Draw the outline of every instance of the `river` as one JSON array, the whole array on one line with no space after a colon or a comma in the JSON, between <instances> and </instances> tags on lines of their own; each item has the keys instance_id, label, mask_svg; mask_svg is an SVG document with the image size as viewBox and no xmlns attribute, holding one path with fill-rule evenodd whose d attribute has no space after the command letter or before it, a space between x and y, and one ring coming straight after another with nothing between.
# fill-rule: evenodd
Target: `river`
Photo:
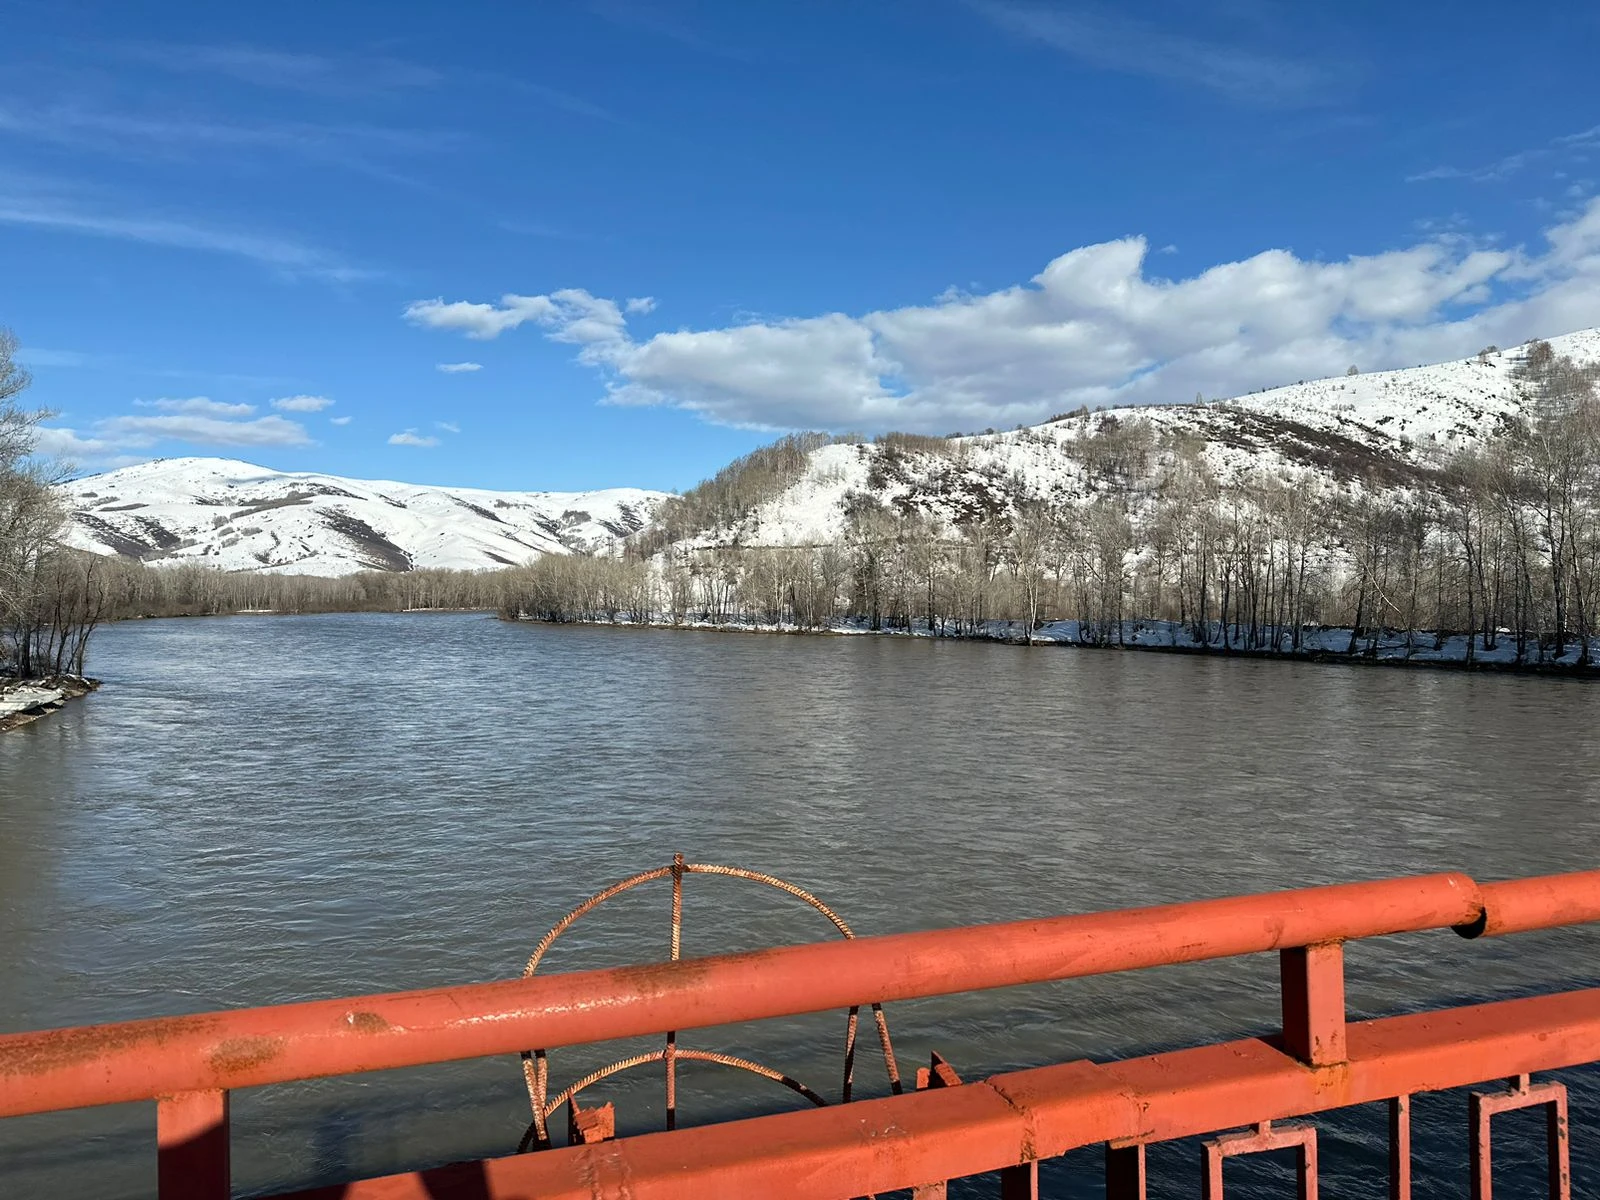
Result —
<instances>
[{"instance_id":1,"label":"river","mask_svg":"<svg viewBox=\"0 0 1600 1200\"><path fill-rule=\"evenodd\" d=\"M885 933L1451 868L1489 880L1600 864L1600 690L1585 682L868 637L791 637L503 623L481 614L257 617L124 623L97 633L90 667L105 687L48 719L0 736L0 1032L509 977L564 911L612 880L672 859L733 863L777 874L817 893L861 933ZM889 1007L897 1052L908 1070L937 1048L965 1077L1078 1057L1108 1057L1267 1031L1276 1025L1276 961L1262 957ZM234 1185L244 1196L515 1149L528 1114L514 1057L262 1089L234 1097ZM1470 944L1444 931L1361 944L1349 951L1349 1006L1355 1017L1596 982L1596 931L1566 930ZM0 1195L146 1196L154 1189L152 1107L123 1107L0 1121ZM685 955L824 937L823 921L776 892L721 879L687 880ZM667 948L667 888L657 883L586 918L550 952L550 970L662 958ZM686 1035L685 1044L745 1053L836 1094L843 1015ZM1321 1119L1324 1196L1383 1195L1384 1114L1378 1106ZM1418 1198L1465 1195L1465 1103L1459 1093L1417 1100ZM790 1106L789 1094L756 1078L689 1064L679 1091L682 1122ZM1592 1071L1565 1074L1573 1089L1575 1195L1600 1185L1600 1094ZM608 1079L592 1095L617 1102L623 1132L659 1127L663 1105L656 1071ZM1199 1193L1194 1142L1152 1150L1152 1195ZM1512 1119L1495 1143L1504 1188L1535 1178L1533 1124ZM1048 1164L1045 1195L1098 1196L1098 1150ZM1286 1166L1230 1166L1230 1195L1282 1195ZM552 1054L553 1078L565 1083L610 1056L583 1049ZM864 1094L885 1091L881 1066L864 1056L856 1073Z\"/></svg>"}]
</instances>

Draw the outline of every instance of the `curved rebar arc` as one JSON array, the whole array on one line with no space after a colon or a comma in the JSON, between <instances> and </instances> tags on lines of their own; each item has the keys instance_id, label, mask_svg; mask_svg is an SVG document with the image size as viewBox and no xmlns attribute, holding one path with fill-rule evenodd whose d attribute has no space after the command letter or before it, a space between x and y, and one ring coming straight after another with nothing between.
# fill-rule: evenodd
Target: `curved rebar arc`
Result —
<instances>
[{"instance_id":1,"label":"curved rebar arc","mask_svg":"<svg viewBox=\"0 0 1600 1200\"><path fill-rule=\"evenodd\" d=\"M543 1121L530 1124L518 1147L518 1153L525 1153L532 1144L548 1145L548 1120L568 1101L592 1085L620 1072L666 1060L667 1051L663 1049L620 1060L587 1075L548 1101L542 1110ZM774 1069L747 1059L718 1052L688 1049L680 1046L676 1048L675 1055L680 1060L703 1061L748 1071L786 1086L819 1107L829 1106L827 1100L801 1082Z\"/></svg>"},{"instance_id":2,"label":"curved rebar arc","mask_svg":"<svg viewBox=\"0 0 1600 1200\"><path fill-rule=\"evenodd\" d=\"M724 876L762 883L803 901L824 916L847 941L857 937L847 923L831 908L812 893L778 877L745 868L718 864L684 863L680 853L671 865L634 874L594 894L563 917L538 943L523 972L524 979L533 976L552 943L576 921L610 899L647 882L668 877L673 879L672 961L678 961L681 949L681 877L687 873ZM533 1129L541 1144L549 1144L547 1117L566 1097L594 1081L586 1079L554 1101L547 1101L549 1084L547 1051L544 1047L522 1053L522 1067L533 1115ZM675 1127L675 1059L682 1056L720 1062L703 1057L713 1052L682 1052L676 1048L675 1034L669 1033L666 1049L655 1054L626 1060L606 1073L654 1061L666 1063L668 1128ZM892 1092L899 1095L903 1089L882 1005L874 1001L871 1006ZM842 1101L848 1103L852 1097L855 1051L858 1034L858 1007L848 1011ZM749 1063L747 1068L784 1082L789 1078ZM748 1061L725 1056L731 1065L746 1065ZM803 1094L816 1095L802 1088Z\"/></svg>"},{"instance_id":3,"label":"curved rebar arc","mask_svg":"<svg viewBox=\"0 0 1600 1200\"><path fill-rule=\"evenodd\" d=\"M624 879L589 897L557 922L539 942L524 969L523 978L534 976L541 960L555 940L576 921L606 901L641 884L673 874L673 866L646 871ZM548 1066L546 1050L540 1047L530 1054L525 1051L522 1056L522 1068L541 1142L548 1142L542 1103L548 1092Z\"/></svg>"},{"instance_id":4,"label":"curved rebar arc","mask_svg":"<svg viewBox=\"0 0 1600 1200\"><path fill-rule=\"evenodd\" d=\"M818 1107L828 1106L828 1101L804 1084L777 1070L744 1058L719 1052L691 1049L680 1046L677 1050L677 1058L685 1060L702 1061L744 1070L781 1084L803 1096ZM661 1050L627 1059L593 1073L569 1087L547 1102L545 1114L547 1119L572 1097L593 1084L620 1071L662 1060L666 1051Z\"/></svg>"},{"instance_id":5,"label":"curved rebar arc","mask_svg":"<svg viewBox=\"0 0 1600 1200\"><path fill-rule=\"evenodd\" d=\"M540 961L552 943L576 921L599 905L621 893L655 879L669 877L672 873L673 867L668 866L640 873L620 881L591 896L563 917L539 942L524 969L523 978L531 977L536 971Z\"/></svg>"},{"instance_id":6,"label":"curved rebar arc","mask_svg":"<svg viewBox=\"0 0 1600 1200\"><path fill-rule=\"evenodd\" d=\"M683 870L690 873L720 875L756 881L772 886L806 902L826 917L841 933L847 940L857 937L843 919L821 900L808 891L772 875L743 868L713 864L685 864Z\"/></svg>"}]
</instances>

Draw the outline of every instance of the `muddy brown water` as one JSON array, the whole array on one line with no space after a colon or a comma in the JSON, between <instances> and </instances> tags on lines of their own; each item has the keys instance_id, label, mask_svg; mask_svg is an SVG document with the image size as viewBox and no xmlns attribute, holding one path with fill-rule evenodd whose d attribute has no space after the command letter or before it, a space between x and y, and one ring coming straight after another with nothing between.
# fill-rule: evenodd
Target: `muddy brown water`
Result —
<instances>
[{"instance_id":1,"label":"muddy brown water","mask_svg":"<svg viewBox=\"0 0 1600 1200\"><path fill-rule=\"evenodd\" d=\"M243 618L126 623L99 633L90 668L106 686L48 719L0 737L0 1032L515 976L542 933L572 905L614 879L670 860L672 852L769 871L815 891L861 933L883 933L1455 868L1487 880L1600 865L1600 685L1569 681L857 637L779 637L504 624L481 614ZM234 1100L235 1188L245 1196L515 1149L528 1117L517 1059L505 1058L243 1091ZM1276 1023L1276 964L1264 957L889 1006L896 1047L908 1071L937 1049L965 1076L1081 1057L1105 1058L1270 1030ZM1596 982L1596 930L1567 930L1473 944L1442 931L1363 944L1349 950L1350 1008L1359 1017ZM153 1192L153 1107L138 1105L0 1121L0 1195L145 1196ZM697 876L686 884L684 953L693 955L825 936L822 919L766 888ZM550 970L659 959L668 949L668 889L651 884L578 923L550 952ZM828 1096L838 1093L842 1014L685 1035L684 1044L744 1054L785 1070ZM1384 1113L1376 1106L1320 1120L1325 1197L1383 1195ZM1465 1194L1465 1098L1455 1093L1416 1101L1418 1197ZM687 1064L679 1090L683 1123L791 1107L787 1091L716 1067ZM1591 1071L1573 1071L1575 1195L1600 1186L1600 1096ZM617 1075L592 1093L616 1102L624 1132L660 1126L659 1074ZM1509 1118L1495 1145L1502 1190L1534 1194L1537 1123ZM1197 1194L1198 1150L1191 1141L1152 1150L1153 1195ZM1047 1165L1045 1195L1100 1196L1097 1150ZM1230 1194L1264 1198L1292 1185L1285 1163L1230 1166ZM558 1084L635 1047L556 1051ZM856 1073L861 1094L884 1092L882 1069L865 1054Z\"/></svg>"}]
</instances>

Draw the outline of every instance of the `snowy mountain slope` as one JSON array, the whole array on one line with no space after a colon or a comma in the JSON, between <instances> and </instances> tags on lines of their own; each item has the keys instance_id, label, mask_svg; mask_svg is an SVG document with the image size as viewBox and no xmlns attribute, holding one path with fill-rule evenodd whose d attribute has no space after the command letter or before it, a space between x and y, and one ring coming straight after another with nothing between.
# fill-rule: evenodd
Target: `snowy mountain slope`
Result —
<instances>
[{"instance_id":1,"label":"snowy mountain slope","mask_svg":"<svg viewBox=\"0 0 1600 1200\"><path fill-rule=\"evenodd\" d=\"M687 547L821 544L845 535L848 512L866 499L898 511L921 511L950 522L1011 511L1021 497L1054 504L1084 502L1111 472L1149 478L1162 454L1131 455L1140 465L1096 462L1090 444L1107 431L1148 431L1147 445L1171 444L1177 436L1194 443L1221 482L1263 470L1286 480L1308 477L1325 491L1355 483L1405 488L1425 482L1448 453L1488 438L1519 412L1524 399L1513 371L1523 353L1520 348L1435 365L1311 381L1213 403L1137 407L1069 416L1026 429L945 439L881 439L876 443L828 445L811 452L803 476L734 524L703 528L680 543ZM1586 363L1600 362L1600 328L1549 339L1555 353Z\"/></svg>"},{"instance_id":2,"label":"snowy mountain slope","mask_svg":"<svg viewBox=\"0 0 1600 1200\"><path fill-rule=\"evenodd\" d=\"M281 473L237 460L189 457L154 461L76 480L61 489L74 514L69 542L85 550L138 557L147 561L198 561L230 570L339 575L365 569L400 570L431 567L477 569L519 564L544 554L600 550L644 526L667 494L626 487L581 493L507 492L358 480L312 473Z\"/></svg>"}]
</instances>

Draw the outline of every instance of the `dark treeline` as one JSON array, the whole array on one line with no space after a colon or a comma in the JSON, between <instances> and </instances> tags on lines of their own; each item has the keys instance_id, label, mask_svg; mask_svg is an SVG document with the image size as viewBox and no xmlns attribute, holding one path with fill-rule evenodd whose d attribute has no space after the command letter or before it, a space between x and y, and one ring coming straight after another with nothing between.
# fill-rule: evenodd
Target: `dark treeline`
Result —
<instances>
[{"instance_id":1,"label":"dark treeline","mask_svg":"<svg viewBox=\"0 0 1600 1200\"><path fill-rule=\"evenodd\" d=\"M107 621L145 617L207 616L249 612L296 614L329 612L396 611L427 609L497 609L503 604L507 573L425 569L405 572L366 571L338 577L227 571L197 563L148 565L132 560L80 555L98 564L96 576Z\"/></svg>"},{"instance_id":2,"label":"dark treeline","mask_svg":"<svg viewBox=\"0 0 1600 1200\"><path fill-rule=\"evenodd\" d=\"M1469 633L1467 659L1511 640L1519 663L1546 663L1566 655L1590 664L1600 608L1600 424L1593 368L1578 366L1535 341L1514 368L1523 396L1522 415L1471 448L1399 473L1393 463L1372 465L1330 489L1322 478L1261 470L1224 482L1211 470L1197 441L1157 431L1133 414L1104 417L1063 446L1079 463L1085 487L1072 497L1034 495L1022 479L996 481L1002 497L958 520L941 519L912 501L886 506L871 492L852 495L845 534L831 544L775 547L675 545L695 532L734 525L799 478L821 437L791 438L741 460L668 507L666 527L638 536L622 559L548 558L506 574L503 614L555 621L634 619L826 628L854 618L877 630L923 628L952 637L981 634L989 621L1019 622L1030 631L1051 620L1075 619L1086 642L1118 641L1132 620L1166 620L1199 645L1238 650L1296 650L1310 627L1349 627L1349 653L1371 652L1385 633L1402 632L1410 646L1440 648L1448 633ZM959 443L895 435L872 448L874 473L911 454L959 455Z\"/></svg>"}]
</instances>

